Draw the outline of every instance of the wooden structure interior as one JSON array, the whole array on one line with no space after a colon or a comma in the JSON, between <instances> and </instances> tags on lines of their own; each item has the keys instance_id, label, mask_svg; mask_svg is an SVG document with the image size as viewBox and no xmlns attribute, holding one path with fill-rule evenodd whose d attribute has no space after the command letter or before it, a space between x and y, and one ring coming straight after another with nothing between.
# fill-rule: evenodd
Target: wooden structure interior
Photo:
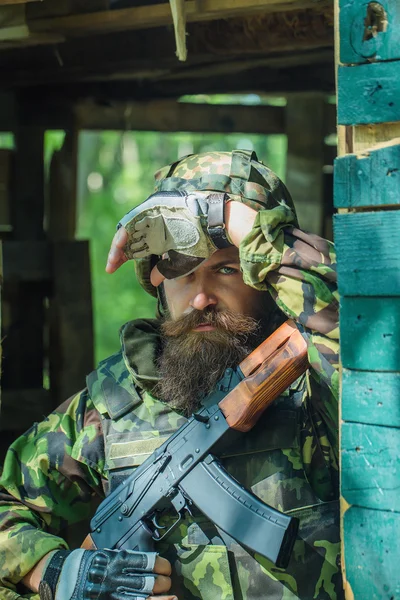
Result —
<instances>
[{"instance_id":1,"label":"wooden structure interior","mask_svg":"<svg viewBox=\"0 0 400 600\"><path fill-rule=\"evenodd\" d=\"M168 131L286 133L288 141L286 182L293 195L303 227L329 237L332 212L332 166L337 148L324 143L336 130L336 106L329 100L335 92L336 61L340 158L336 162L335 204L339 211L334 228L338 251L343 372L342 451L343 539L347 598L389 600L400 596L395 549L400 535L399 472L398 448L400 444L399 260L398 256L400 144L400 4L395 0L172 0L0 0L0 131L13 131L16 148L0 150L0 212L3 246L3 339L1 451L15 435L82 386L93 360L90 275L87 243L75 241L77 141L80 130L110 129ZM183 95L253 93L265 98L276 96L287 98L285 107L267 104L256 106L192 104L179 101ZM47 128L67 131L63 148L54 154L46 179L43 162L43 138ZM44 383L44 373L50 376L50 390Z\"/></svg>"},{"instance_id":2,"label":"wooden structure interior","mask_svg":"<svg viewBox=\"0 0 400 600\"><path fill-rule=\"evenodd\" d=\"M46 0L40 1L0 0L0 130L14 133L15 148L0 150L0 207L4 265L3 314L2 442L5 447L12 438L84 385L85 376L93 366L93 340L88 243L75 241L77 141L80 130L133 130L260 133L266 135L285 133L288 137L287 184L293 191L303 225L319 233L329 233L332 213L332 164L337 149L323 142L336 128L335 105L328 101L334 92L333 7L331 0L173 0L165 2L150 0ZM179 102L182 94L250 93L288 98L286 106L262 105L255 106L198 104ZM63 148L54 154L49 172L45 178L43 162L43 133L51 128L67 131ZM48 373L50 387L43 385Z\"/></svg>"}]
</instances>

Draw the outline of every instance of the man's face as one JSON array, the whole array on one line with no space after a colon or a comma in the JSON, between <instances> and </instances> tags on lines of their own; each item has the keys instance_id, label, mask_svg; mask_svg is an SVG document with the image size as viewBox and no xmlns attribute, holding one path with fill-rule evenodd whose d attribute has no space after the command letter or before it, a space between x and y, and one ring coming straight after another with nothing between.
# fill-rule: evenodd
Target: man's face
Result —
<instances>
[{"instance_id":1,"label":"man's face","mask_svg":"<svg viewBox=\"0 0 400 600\"><path fill-rule=\"evenodd\" d=\"M160 398L188 414L197 409L200 401L212 391L228 367L235 367L268 335L270 325L274 322L275 306L269 294L252 289L244 283L240 269L238 251L235 247L218 251L191 274L176 280L165 280L164 287L169 313L161 326L163 345L159 360L160 379L156 393Z\"/></svg>"},{"instance_id":2,"label":"man's face","mask_svg":"<svg viewBox=\"0 0 400 600\"><path fill-rule=\"evenodd\" d=\"M203 311L209 307L219 312L227 310L258 319L265 315L265 292L261 292L246 285L243 280L240 266L238 249L234 246L223 250L218 250L195 271L187 276L177 279L164 281L164 288L170 317L173 321L190 313L194 310ZM200 326L195 330L199 332L210 330L211 325L203 328Z\"/></svg>"}]
</instances>

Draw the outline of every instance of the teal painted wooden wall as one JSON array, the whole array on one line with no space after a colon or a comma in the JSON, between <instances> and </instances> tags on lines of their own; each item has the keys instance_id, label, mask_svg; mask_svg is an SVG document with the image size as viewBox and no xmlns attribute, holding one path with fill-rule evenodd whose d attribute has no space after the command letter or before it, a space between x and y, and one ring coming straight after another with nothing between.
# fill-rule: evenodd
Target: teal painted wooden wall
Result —
<instances>
[{"instance_id":1,"label":"teal painted wooden wall","mask_svg":"<svg viewBox=\"0 0 400 600\"><path fill-rule=\"evenodd\" d=\"M342 373L341 414L341 493L344 500L343 543L346 578L355 600L400 600L400 222L400 139L389 144L364 153L348 154L337 159L335 165L335 206L353 211L335 216L334 229L338 260L338 275L341 304L340 320ZM400 122L400 0L383 0L369 3L364 0L339 0L340 46L340 63L338 75L338 122L343 125Z\"/></svg>"},{"instance_id":2,"label":"teal painted wooden wall","mask_svg":"<svg viewBox=\"0 0 400 600\"><path fill-rule=\"evenodd\" d=\"M355 124L392 122L400 120L400 0L380 0L380 2L368 2L364 0L339 0L340 65L338 69L338 120L340 124L348 125ZM359 66L356 70L353 65Z\"/></svg>"}]
</instances>

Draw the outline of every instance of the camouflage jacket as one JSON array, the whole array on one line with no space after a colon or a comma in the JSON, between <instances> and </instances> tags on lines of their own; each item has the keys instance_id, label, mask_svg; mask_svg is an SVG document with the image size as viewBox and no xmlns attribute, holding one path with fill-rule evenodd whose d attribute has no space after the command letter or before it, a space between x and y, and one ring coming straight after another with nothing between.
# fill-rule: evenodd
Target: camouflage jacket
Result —
<instances>
[{"instance_id":1,"label":"camouflage jacket","mask_svg":"<svg viewBox=\"0 0 400 600\"><path fill-rule=\"evenodd\" d=\"M262 418L253 430L221 457L225 468L266 503L300 517L300 532L288 570L280 570L263 557L253 556L199 514L186 519L158 550L174 564L174 591L180 600L213 600L217 595L226 600L338 599L342 597L339 562L338 493L338 422L337 409L338 387L338 345L337 298L333 247L330 243L292 227L278 225L271 211L262 211L257 217L253 230L241 245L240 251L244 280L250 285L270 292L282 310L305 327L308 332L310 371L293 385ZM87 387L60 407L40 424L36 424L11 446L4 465L0 491L0 590L3 599L38 598L33 594L23 594L18 583L40 558L53 549L68 547L61 534L66 527L83 521L93 513L96 504L123 475L127 469L133 468L181 424L183 417L155 398L151 393L158 376L154 361L159 339L157 321L137 321L122 328L122 350L102 363L88 379Z\"/></svg>"}]
</instances>

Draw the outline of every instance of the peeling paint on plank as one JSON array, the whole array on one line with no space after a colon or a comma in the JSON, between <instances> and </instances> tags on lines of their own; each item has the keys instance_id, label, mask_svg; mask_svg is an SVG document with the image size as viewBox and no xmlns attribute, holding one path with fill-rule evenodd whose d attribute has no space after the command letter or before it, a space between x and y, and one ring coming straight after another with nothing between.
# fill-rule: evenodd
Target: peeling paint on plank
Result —
<instances>
[{"instance_id":1,"label":"peeling paint on plank","mask_svg":"<svg viewBox=\"0 0 400 600\"><path fill-rule=\"evenodd\" d=\"M400 512L400 429L354 423L343 423L341 431L341 492L344 499L350 504L380 510L391 510Z\"/></svg>"},{"instance_id":2,"label":"peeling paint on plank","mask_svg":"<svg viewBox=\"0 0 400 600\"><path fill-rule=\"evenodd\" d=\"M371 151L361 156L349 155L335 159L334 198L334 203L337 208L342 207L346 208L391 205L400 205L400 145L392 145L387 147Z\"/></svg>"},{"instance_id":3,"label":"peeling paint on plank","mask_svg":"<svg viewBox=\"0 0 400 600\"><path fill-rule=\"evenodd\" d=\"M342 66L338 68L338 125L349 125L390 122L400 121L400 60L386 63L373 63L356 66Z\"/></svg>"},{"instance_id":4,"label":"peeling paint on plank","mask_svg":"<svg viewBox=\"0 0 400 600\"><path fill-rule=\"evenodd\" d=\"M361 64L372 60L381 61L400 59L400 3L396 0L379 0L379 2L361 0L340 0L340 61L344 64Z\"/></svg>"},{"instance_id":5,"label":"peeling paint on plank","mask_svg":"<svg viewBox=\"0 0 400 600\"><path fill-rule=\"evenodd\" d=\"M398 546L400 535L400 513L380 511L355 507L351 507L344 515L344 527L346 534L344 542L344 560L347 579L355 599L360 600L398 600L400 596L399 553Z\"/></svg>"},{"instance_id":6,"label":"peeling paint on plank","mask_svg":"<svg viewBox=\"0 0 400 600\"><path fill-rule=\"evenodd\" d=\"M360 423L394 427L400 427L400 373L393 373L357 371L342 369L342 399L341 416L344 421L351 421Z\"/></svg>"},{"instance_id":7,"label":"peeling paint on plank","mask_svg":"<svg viewBox=\"0 0 400 600\"><path fill-rule=\"evenodd\" d=\"M372 297L342 297L340 303L341 361L345 368L369 371L400 371L400 297Z\"/></svg>"},{"instance_id":8,"label":"peeling paint on plank","mask_svg":"<svg viewBox=\"0 0 400 600\"><path fill-rule=\"evenodd\" d=\"M400 254L399 250L400 228L400 210L372 212L335 215L334 220L334 228L338 265L338 279L339 291L342 296L374 296L378 293L382 296L400 296ZM400 197L400 187L398 191Z\"/></svg>"}]
</instances>

